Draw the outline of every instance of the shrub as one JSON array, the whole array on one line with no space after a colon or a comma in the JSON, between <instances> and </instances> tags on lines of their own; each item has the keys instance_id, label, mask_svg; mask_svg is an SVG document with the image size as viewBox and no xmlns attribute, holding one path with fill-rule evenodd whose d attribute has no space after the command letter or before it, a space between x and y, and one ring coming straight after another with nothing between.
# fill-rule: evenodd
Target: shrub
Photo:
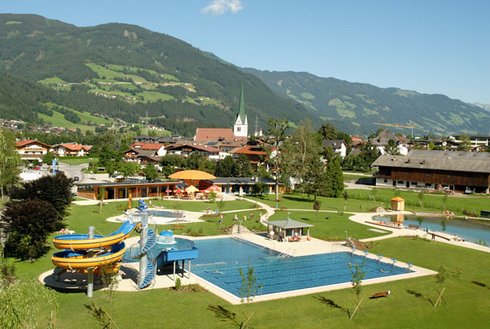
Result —
<instances>
[{"instance_id":1,"label":"shrub","mask_svg":"<svg viewBox=\"0 0 490 329\"><path fill-rule=\"evenodd\" d=\"M62 222L58 220L58 214L55 208L49 202L38 200L29 200L21 202L9 202L2 217L6 224L6 229L8 236L5 247L5 255L19 258L23 260L30 260L38 258L50 249L46 244L46 240L50 233L54 232L63 228Z\"/></svg>"}]
</instances>

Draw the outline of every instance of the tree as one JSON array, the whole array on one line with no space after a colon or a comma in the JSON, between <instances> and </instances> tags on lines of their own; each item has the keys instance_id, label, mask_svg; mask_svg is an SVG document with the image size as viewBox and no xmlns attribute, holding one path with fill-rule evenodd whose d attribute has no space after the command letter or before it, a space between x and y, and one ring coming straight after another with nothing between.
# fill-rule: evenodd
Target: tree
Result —
<instances>
[{"instance_id":1,"label":"tree","mask_svg":"<svg viewBox=\"0 0 490 329\"><path fill-rule=\"evenodd\" d=\"M24 260L28 260L36 259L43 255L50 248L46 244L46 240L50 234L63 228L63 223L59 220L57 211L50 203L40 200L26 200L21 202L13 201L7 203L2 219L6 224L6 229L8 237L6 242L5 249L7 256L15 257Z\"/></svg>"},{"instance_id":2,"label":"tree","mask_svg":"<svg viewBox=\"0 0 490 329\"><path fill-rule=\"evenodd\" d=\"M55 292L41 285L34 280L25 281L21 280L16 280L6 284L3 278L0 282L0 314L0 327L7 329L36 328L45 327L46 323L40 324L46 320L41 318L40 312L46 308L54 310L51 313L51 317L48 321L48 327L53 329L54 315L57 308Z\"/></svg>"},{"instance_id":3,"label":"tree","mask_svg":"<svg viewBox=\"0 0 490 329\"><path fill-rule=\"evenodd\" d=\"M424 206L425 193L422 190L418 192L418 198L420 207L423 208Z\"/></svg>"},{"instance_id":4,"label":"tree","mask_svg":"<svg viewBox=\"0 0 490 329\"><path fill-rule=\"evenodd\" d=\"M267 187L266 184L260 181L257 181L252 187L252 194L258 196L256 195L261 196L267 191Z\"/></svg>"},{"instance_id":5,"label":"tree","mask_svg":"<svg viewBox=\"0 0 490 329\"><path fill-rule=\"evenodd\" d=\"M118 170L125 178L127 177L136 175L139 171L140 170L140 166L138 163L130 162L122 162L118 168Z\"/></svg>"},{"instance_id":6,"label":"tree","mask_svg":"<svg viewBox=\"0 0 490 329\"><path fill-rule=\"evenodd\" d=\"M99 214L102 213L103 204L105 197L106 190L105 187L101 186L98 190L98 194L97 197L99 201Z\"/></svg>"},{"instance_id":7,"label":"tree","mask_svg":"<svg viewBox=\"0 0 490 329\"><path fill-rule=\"evenodd\" d=\"M395 155L399 154L396 141L392 139L391 138L388 142L388 145L386 147L386 153L391 155Z\"/></svg>"},{"instance_id":8,"label":"tree","mask_svg":"<svg viewBox=\"0 0 490 329\"><path fill-rule=\"evenodd\" d=\"M317 166L312 166L309 174L304 177L303 182L301 185L301 190L309 196L312 195L314 196L314 201L316 201L318 195L326 195L329 188L329 183L325 166L322 161L318 160Z\"/></svg>"},{"instance_id":9,"label":"tree","mask_svg":"<svg viewBox=\"0 0 490 329\"><path fill-rule=\"evenodd\" d=\"M329 123L330 122L327 122L323 123L319 131L319 132L323 139L328 140L334 140L338 138L339 132L336 127Z\"/></svg>"},{"instance_id":10,"label":"tree","mask_svg":"<svg viewBox=\"0 0 490 329\"><path fill-rule=\"evenodd\" d=\"M149 164L148 163L143 171L145 175L146 180L152 181L157 179L158 177L158 172L154 164L150 163Z\"/></svg>"},{"instance_id":11,"label":"tree","mask_svg":"<svg viewBox=\"0 0 490 329\"><path fill-rule=\"evenodd\" d=\"M246 275L241 267L239 270L242 284L241 282L240 292L241 302L243 303L244 301L249 302L253 301L253 299L257 294L259 290L262 286L257 284L257 278L255 274L255 270L253 266L248 266Z\"/></svg>"},{"instance_id":12,"label":"tree","mask_svg":"<svg viewBox=\"0 0 490 329\"><path fill-rule=\"evenodd\" d=\"M179 155L175 154L168 154L161 158L162 173L166 176L167 176L173 173L178 169L184 167L184 165L185 159Z\"/></svg>"},{"instance_id":13,"label":"tree","mask_svg":"<svg viewBox=\"0 0 490 329\"><path fill-rule=\"evenodd\" d=\"M284 144L283 157L284 161L283 170L288 176L293 177L300 182L300 190L304 192L314 186L317 179L321 179L321 174L323 166L321 162L321 154L322 150L320 142L320 137L313 129L311 121L307 120L301 123L295 130L290 138Z\"/></svg>"},{"instance_id":14,"label":"tree","mask_svg":"<svg viewBox=\"0 0 490 329\"><path fill-rule=\"evenodd\" d=\"M318 211L320 210L321 206L321 202L318 200L314 200L313 207L313 209L316 213L318 216Z\"/></svg>"},{"instance_id":15,"label":"tree","mask_svg":"<svg viewBox=\"0 0 490 329\"><path fill-rule=\"evenodd\" d=\"M49 152L47 153L45 153L47 154L43 156L42 160L44 164L51 164L53 160L54 158L55 160L55 155L54 157L53 153Z\"/></svg>"},{"instance_id":16,"label":"tree","mask_svg":"<svg viewBox=\"0 0 490 329\"><path fill-rule=\"evenodd\" d=\"M18 183L19 178L18 177L19 171L18 167L20 163L20 157L16 149L15 143L15 139L14 135L10 132L4 129L0 129L0 196L3 200L5 192Z\"/></svg>"},{"instance_id":17,"label":"tree","mask_svg":"<svg viewBox=\"0 0 490 329\"><path fill-rule=\"evenodd\" d=\"M349 268L351 272L351 279L352 287L356 296L356 307L352 313L349 319L352 319L359 310L361 310L360 306L362 302L362 298L360 297L361 291L361 286L362 282L364 279L366 274L363 269L364 263L360 264L354 263L355 264L349 263Z\"/></svg>"},{"instance_id":18,"label":"tree","mask_svg":"<svg viewBox=\"0 0 490 329\"><path fill-rule=\"evenodd\" d=\"M344 190L344 182L342 169L340 163L341 159L338 157L331 159L327 164L326 173L328 184L327 182L327 187L326 196L339 198L341 196Z\"/></svg>"},{"instance_id":19,"label":"tree","mask_svg":"<svg viewBox=\"0 0 490 329\"><path fill-rule=\"evenodd\" d=\"M444 285L449 275L447 268L445 266L441 265L439 268L437 275L435 277L436 284L438 284L439 288L440 289L437 289L439 295L434 305L434 308L442 304L442 302L446 303L446 302L443 296L445 289Z\"/></svg>"},{"instance_id":20,"label":"tree","mask_svg":"<svg viewBox=\"0 0 490 329\"><path fill-rule=\"evenodd\" d=\"M68 179L63 173L58 172L55 176L44 176L36 180L26 183L20 188L14 189L10 194L11 200L39 200L46 201L54 207L58 213L57 218L61 221L67 214L67 208L72 201L71 190L73 183L72 179Z\"/></svg>"},{"instance_id":21,"label":"tree","mask_svg":"<svg viewBox=\"0 0 490 329\"><path fill-rule=\"evenodd\" d=\"M464 134L460 136L461 142L458 146L458 151L464 151L466 152L471 150L471 143L469 135L465 134Z\"/></svg>"},{"instance_id":22,"label":"tree","mask_svg":"<svg viewBox=\"0 0 490 329\"><path fill-rule=\"evenodd\" d=\"M268 146L266 149L268 154L268 158L270 163L273 167L275 183L275 193L276 209L279 204L279 182L283 163L281 151L282 144L286 138L286 132L289 127L289 124L287 120L278 120L271 117L268 121L268 136L267 140Z\"/></svg>"},{"instance_id":23,"label":"tree","mask_svg":"<svg viewBox=\"0 0 490 329\"><path fill-rule=\"evenodd\" d=\"M214 174L215 176L220 177L235 177L235 173L234 168L235 170L235 165L232 156L228 156L221 160L218 160Z\"/></svg>"},{"instance_id":24,"label":"tree","mask_svg":"<svg viewBox=\"0 0 490 329\"><path fill-rule=\"evenodd\" d=\"M234 171L237 175L239 177L250 177L252 174L252 169L250 163L245 155L242 154L237 157L239 158L234 159Z\"/></svg>"}]
</instances>

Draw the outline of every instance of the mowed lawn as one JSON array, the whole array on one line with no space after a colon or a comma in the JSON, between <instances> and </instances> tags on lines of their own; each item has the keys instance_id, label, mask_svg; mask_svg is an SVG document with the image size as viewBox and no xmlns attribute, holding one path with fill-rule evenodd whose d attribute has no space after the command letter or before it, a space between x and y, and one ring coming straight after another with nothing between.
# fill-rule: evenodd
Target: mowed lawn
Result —
<instances>
[{"instance_id":1,"label":"mowed lawn","mask_svg":"<svg viewBox=\"0 0 490 329\"><path fill-rule=\"evenodd\" d=\"M84 305L93 301L110 313L119 328L232 328L237 326L216 316L208 307L219 305L236 314L236 320L243 321L247 315L252 317L250 324L255 328L441 328L487 328L490 320L490 280L488 273L490 258L487 253L480 252L438 243L409 238L397 238L377 242L372 247L372 252L405 261L436 270L442 265L446 266L450 274L444 286L446 304L434 309L433 304L437 298L437 285L433 276L398 281L366 286L362 286L361 294L364 298L361 315L350 321L347 314L355 308L355 296L351 288L340 290L253 304L231 305L209 292L177 292L170 289L145 290L137 293L116 293L111 303L107 292L97 291L92 301L82 293L56 293L60 309L57 316L57 325L61 328L94 328L98 325L88 314ZM368 298L373 292L391 290L391 295L386 298L372 300ZM36 268L37 263L27 265Z\"/></svg>"},{"instance_id":2,"label":"mowed lawn","mask_svg":"<svg viewBox=\"0 0 490 329\"><path fill-rule=\"evenodd\" d=\"M317 197L321 204L320 209L325 210L347 211L356 212L365 212L377 207L382 207L388 210L391 206L391 197L399 196L405 199L405 208L410 211L425 212L441 212L446 209L453 212L457 215L465 215L465 211L473 212L479 215L481 210L490 210L490 196L484 195L449 195L444 203L444 194L434 194L424 193L421 201L419 193L411 191L404 191L382 188L378 188L374 190L347 190L347 201L343 198L337 198ZM284 209L313 209L313 197L298 193L281 195L279 206ZM254 199L265 203L273 207L276 205L274 195L264 195L263 197Z\"/></svg>"},{"instance_id":3,"label":"mowed lawn","mask_svg":"<svg viewBox=\"0 0 490 329\"><path fill-rule=\"evenodd\" d=\"M355 296L351 288L340 290L253 304L231 305L208 291L190 292L179 292L168 289L145 290L135 293L116 292L112 302L105 291L96 291L94 299L89 299L82 293L56 293L59 306L56 328L97 328L98 324L89 314L84 305L94 302L109 312L119 328L239 328L236 324L218 317L209 307L219 305L234 313L238 322L244 321L246 316L251 318L250 324L255 328L445 328L487 328L490 320L490 254L415 238L395 238L370 243L370 252L438 271L441 264L447 267L449 276L444 285L446 304L434 309L432 305L437 298L437 285L433 276L372 285L362 287L361 295L364 299L361 315L350 321L347 314L355 308ZM347 221L348 214L332 212L289 211L291 218L315 224L311 234L325 234L342 237L348 231L349 235L361 237L365 234L381 234L366 230L364 226ZM120 224L106 222L105 218L121 214L127 206L126 202L105 204L100 215L98 206L73 206L67 222L69 227L79 232L86 232L89 225L94 225L98 233L107 234L116 229ZM54 251L53 247L47 255L34 263L17 262L17 273L22 279L35 278L41 273L52 268L50 257ZM233 213L226 213L222 225L218 224L218 215L206 216L206 222L202 223L202 234L212 234L235 222ZM250 211L250 203L240 203L245 201L236 201L238 210L237 217L247 216L247 220L241 222L245 225L257 225L258 216L263 212L258 209ZM391 295L386 298L372 300L368 298L373 292L391 290ZM44 328L50 309L39 315L40 328ZM280 211L271 219L284 219L288 211ZM355 201L348 199L348 207L356 207ZM295 207L304 201L293 200ZM344 199L340 199L337 206L343 206ZM193 228L192 232L200 233L199 227Z\"/></svg>"}]
</instances>

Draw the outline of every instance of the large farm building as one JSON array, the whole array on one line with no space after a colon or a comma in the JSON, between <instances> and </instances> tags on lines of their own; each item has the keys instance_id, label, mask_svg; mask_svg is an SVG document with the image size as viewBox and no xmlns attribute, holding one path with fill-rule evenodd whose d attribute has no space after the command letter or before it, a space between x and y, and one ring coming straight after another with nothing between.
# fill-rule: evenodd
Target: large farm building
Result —
<instances>
[{"instance_id":1,"label":"large farm building","mask_svg":"<svg viewBox=\"0 0 490 329\"><path fill-rule=\"evenodd\" d=\"M431 151L427 150L412 150L406 156L398 155L382 155L371 165L378 168L378 172L376 175L376 185L411 188L420 188L443 189L484 193L489 193L490 187L490 153L486 152Z\"/></svg>"}]
</instances>

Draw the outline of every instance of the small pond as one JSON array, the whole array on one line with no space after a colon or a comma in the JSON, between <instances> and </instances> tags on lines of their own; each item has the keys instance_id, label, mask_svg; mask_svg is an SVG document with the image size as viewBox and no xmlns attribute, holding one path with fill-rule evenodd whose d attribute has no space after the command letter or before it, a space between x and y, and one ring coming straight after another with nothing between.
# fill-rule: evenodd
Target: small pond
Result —
<instances>
[{"instance_id":1,"label":"small pond","mask_svg":"<svg viewBox=\"0 0 490 329\"><path fill-rule=\"evenodd\" d=\"M423 229L428 229L432 231L438 231L459 236L465 240L471 242L490 246L490 220L488 225L463 219L459 219L433 216L433 217L406 215L402 223L406 226L411 225L419 226ZM396 216L375 216L375 220L396 222L397 218Z\"/></svg>"}]
</instances>

